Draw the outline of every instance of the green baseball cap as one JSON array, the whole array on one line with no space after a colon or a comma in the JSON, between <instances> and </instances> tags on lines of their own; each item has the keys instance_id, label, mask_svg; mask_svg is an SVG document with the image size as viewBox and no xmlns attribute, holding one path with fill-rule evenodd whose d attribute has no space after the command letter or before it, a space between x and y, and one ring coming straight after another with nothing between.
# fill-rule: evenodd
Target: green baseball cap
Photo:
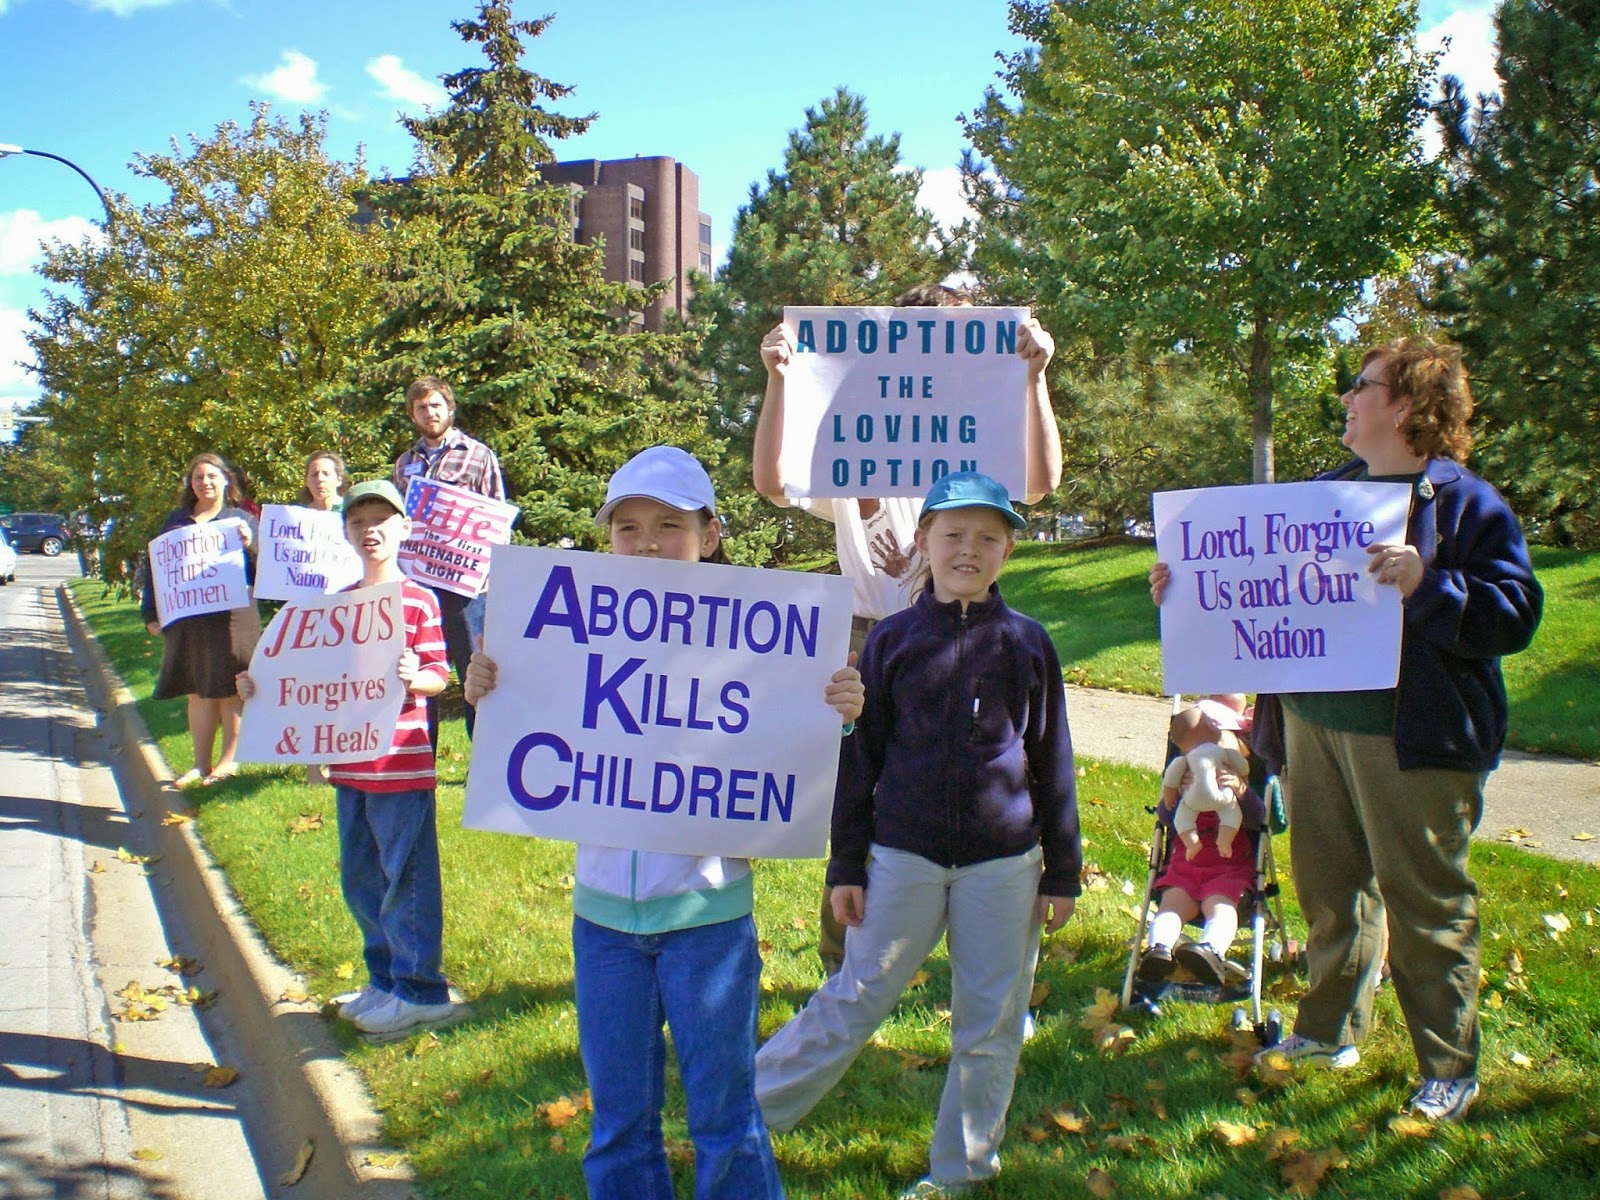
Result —
<instances>
[{"instance_id":1,"label":"green baseball cap","mask_svg":"<svg viewBox=\"0 0 1600 1200\"><path fill-rule=\"evenodd\" d=\"M397 488L388 480L371 480L356 484L347 491L342 500L341 515L347 515L355 505L365 500L378 499L388 504L400 514L405 516L405 504Z\"/></svg>"}]
</instances>

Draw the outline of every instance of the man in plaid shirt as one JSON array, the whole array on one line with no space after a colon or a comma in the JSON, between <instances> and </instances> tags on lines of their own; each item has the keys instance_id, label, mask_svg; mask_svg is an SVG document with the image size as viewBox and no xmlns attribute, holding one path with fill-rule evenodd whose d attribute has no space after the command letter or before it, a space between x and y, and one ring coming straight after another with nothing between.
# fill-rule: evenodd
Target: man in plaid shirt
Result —
<instances>
[{"instance_id":1,"label":"man in plaid shirt","mask_svg":"<svg viewBox=\"0 0 1600 1200\"><path fill-rule=\"evenodd\" d=\"M500 466L493 450L454 427L455 403L449 383L434 375L417 378L405 393L407 411L420 435L416 443L399 457L394 465L393 480L403 497L413 476L456 485L497 501L506 499ZM471 639L464 613L470 598L446 590L434 589L440 608L448 658L460 680L464 680L472 650ZM428 697L430 740L437 747L438 719L436 700ZM469 704L465 706L465 725L470 740L475 726L475 708Z\"/></svg>"}]
</instances>

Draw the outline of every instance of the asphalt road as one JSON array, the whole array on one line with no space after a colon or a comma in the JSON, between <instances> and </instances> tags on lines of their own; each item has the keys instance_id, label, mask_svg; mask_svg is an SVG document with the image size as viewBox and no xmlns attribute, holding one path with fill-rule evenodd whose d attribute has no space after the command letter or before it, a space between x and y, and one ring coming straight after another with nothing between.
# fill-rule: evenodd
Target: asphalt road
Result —
<instances>
[{"instance_id":1,"label":"asphalt road","mask_svg":"<svg viewBox=\"0 0 1600 1200\"><path fill-rule=\"evenodd\" d=\"M222 1009L213 1015L176 1001L175 993L209 989L205 969L185 977L159 965L186 951L179 916L157 910L160 864L137 861L149 851L128 816L64 633L54 588L79 572L75 556L49 558L21 555L16 583L0 590L0 912L0 1195L12 1200L134 1200L255 1200L266 1195L246 1134L254 1106L254 1080L241 1079L228 1087L207 1087L206 1068L229 1064L230 1035ZM131 982L147 990L149 1020L119 1020Z\"/></svg>"}]
</instances>

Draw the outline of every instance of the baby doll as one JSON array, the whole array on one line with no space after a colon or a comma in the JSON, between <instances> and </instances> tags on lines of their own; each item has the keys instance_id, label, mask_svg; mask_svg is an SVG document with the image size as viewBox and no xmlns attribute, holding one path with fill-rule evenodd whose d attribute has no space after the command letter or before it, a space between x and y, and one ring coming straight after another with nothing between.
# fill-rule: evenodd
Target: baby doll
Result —
<instances>
[{"instance_id":1,"label":"baby doll","mask_svg":"<svg viewBox=\"0 0 1600 1200\"><path fill-rule=\"evenodd\" d=\"M1217 845L1220 855L1231 856L1234 839L1243 822L1235 790L1218 782L1218 769L1226 765L1242 781L1248 777L1244 748L1235 734L1242 724L1239 712L1223 700L1205 699L1173 716L1169 734L1180 755L1170 764L1163 779L1162 806L1169 809L1177 802L1172 827L1186 848L1186 857L1192 861L1200 851L1200 836L1195 827L1198 813L1215 812L1218 820ZM1179 795L1179 787L1186 773L1193 777L1190 786Z\"/></svg>"}]
</instances>

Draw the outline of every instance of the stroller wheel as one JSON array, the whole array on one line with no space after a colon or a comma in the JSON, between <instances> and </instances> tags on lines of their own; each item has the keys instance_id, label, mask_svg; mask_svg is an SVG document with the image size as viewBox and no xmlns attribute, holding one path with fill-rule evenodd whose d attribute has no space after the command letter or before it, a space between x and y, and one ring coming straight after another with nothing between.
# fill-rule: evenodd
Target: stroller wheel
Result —
<instances>
[{"instance_id":1,"label":"stroller wheel","mask_svg":"<svg viewBox=\"0 0 1600 1200\"><path fill-rule=\"evenodd\" d=\"M1273 1009L1268 1011L1264 1022L1256 1026L1257 1037L1263 1048L1270 1048L1278 1044L1282 1039L1283 1020L1280 1011Z\"/></svg>"},{"instance_id":2,"label":"stroller wheel","mask_svg":"<svg viewBox=\"0 0 1600 1200\"><path fill-rule=\"evenodd\" d=\"M1234 1031L1241 1031L1249 1027L1250 1022L1246 1009L1242 1006L1236 1006L1232 1011L1231 1026Z\"/></svg>"}]
</instances>

